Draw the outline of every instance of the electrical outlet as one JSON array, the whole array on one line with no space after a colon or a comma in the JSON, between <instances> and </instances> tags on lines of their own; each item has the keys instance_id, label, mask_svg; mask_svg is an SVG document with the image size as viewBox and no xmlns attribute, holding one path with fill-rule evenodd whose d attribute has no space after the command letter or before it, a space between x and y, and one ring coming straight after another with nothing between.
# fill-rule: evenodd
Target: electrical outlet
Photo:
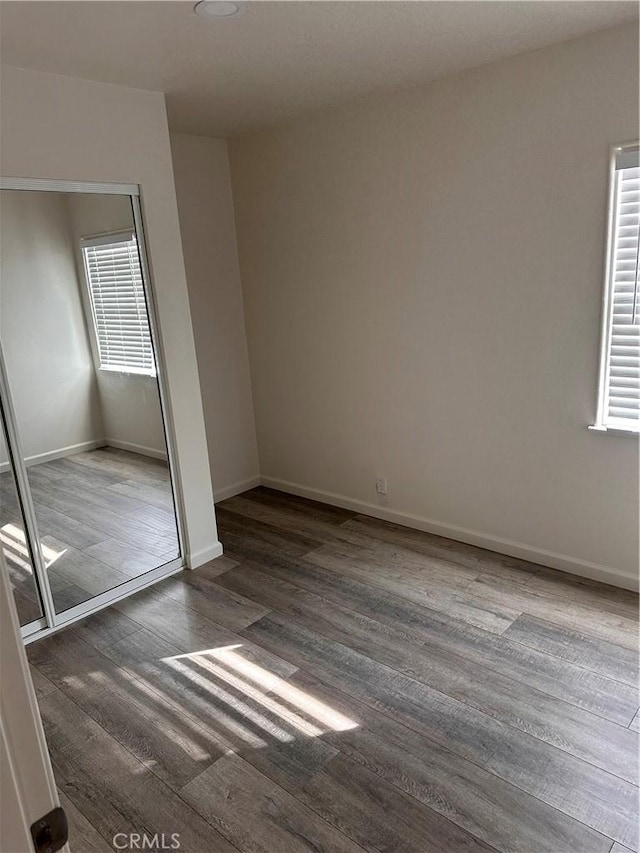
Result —
<instances>
[{"instance_id":1,"label":"electrical outlet","mask_svg":"<svg viewBox=\"0 0 640 853\"><path fill-rule=\"evenodd\" d=\"M387 481L385 477L376 477L376 492L380 495L387 495Z\"/></svg>"}]
</instances>

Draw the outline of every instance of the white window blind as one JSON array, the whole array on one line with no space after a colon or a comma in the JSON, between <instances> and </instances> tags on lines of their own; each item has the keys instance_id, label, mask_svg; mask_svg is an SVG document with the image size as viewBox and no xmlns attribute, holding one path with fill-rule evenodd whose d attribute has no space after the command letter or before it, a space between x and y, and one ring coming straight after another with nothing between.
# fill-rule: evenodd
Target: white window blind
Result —
<instances>
[{"instance_id":1,"label":"white window blind","mask_svg":"<svg viewBox=\"0 0 640 853\"><path fill-rule=\"evenodd\" d=\"M121 233L83 239L81 243L85 266L99 358L100 368L121 372L154 375L156 371L141 270L135 233L129 231Z\"/></svg>"},{"instance_id":2,"label":"white window blind","mask_svg":"<svg viewBox=\"0 0 640 853\"><path fill-rule=\"evenodd\" d=\"M598 426L636 431L640 430L640 296L639 273L640 203L640 174L639 151L638 146L619 149L616 153L612 192L612 205L609 240L606 325L604 340L603 368Z\"/></svg>"}]
</instances>

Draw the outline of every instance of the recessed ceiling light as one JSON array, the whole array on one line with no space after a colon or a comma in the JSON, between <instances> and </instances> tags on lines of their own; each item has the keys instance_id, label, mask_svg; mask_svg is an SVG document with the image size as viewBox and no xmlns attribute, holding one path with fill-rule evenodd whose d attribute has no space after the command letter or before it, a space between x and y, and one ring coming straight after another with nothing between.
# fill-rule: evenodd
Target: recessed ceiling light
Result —
<instances>
[{"instance_id":1,"label":"recessed ceiling light","mask_svg":"<svg viewBox=\"0 0 640 853\"><path fill-rule=\"evenodd\" d=\"M194 10L197 15L206 18L228 18L238 15L243 9L244 3L239 0L232 2L232 0L201 0L195 5Z\"/></svg>"}]
</instances>

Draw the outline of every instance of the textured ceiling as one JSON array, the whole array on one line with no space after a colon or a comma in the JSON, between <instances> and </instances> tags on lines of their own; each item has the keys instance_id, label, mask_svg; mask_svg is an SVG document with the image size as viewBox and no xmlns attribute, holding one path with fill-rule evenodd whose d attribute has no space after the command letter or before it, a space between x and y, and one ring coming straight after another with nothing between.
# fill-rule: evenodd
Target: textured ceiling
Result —
<instances>
[{"instance_id":1,"label":"textured ceiling","mask_svg":"<svg viewBox=\"0 0 640 853\"><path fill-rule=\"evenodd\" d=\"M1 2L1 59L5 64L165 92L172 130L222 136L237 134L371 93L408 86L626 22L637 20L637 3L536 0L512 0L508 2L363 2L272 2L264 0L248 3L243 14L228 20L204 20L194 15L192 2L28 2Z\"/></svg>"}]
</instances>

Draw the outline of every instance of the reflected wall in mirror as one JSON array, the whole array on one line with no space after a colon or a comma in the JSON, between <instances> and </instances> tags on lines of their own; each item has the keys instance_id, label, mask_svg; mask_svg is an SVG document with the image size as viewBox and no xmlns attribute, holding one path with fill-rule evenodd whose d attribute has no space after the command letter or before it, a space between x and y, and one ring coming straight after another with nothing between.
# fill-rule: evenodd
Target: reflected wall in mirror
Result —
<instances>
[{"instance_id":1,"label":"reflected wall in mirror","mask_svg":"<svg viewBox=\"0 0 640 853\"><path fill-rule=\"evenodd\" d=\"M154 353L131 198L127 196L23 190L1 190L1 253L0 336L18 435L26 467L41 548L58 556L46 568L56 612L61 612L179 557L176 515ZM0 465L8 462L5 450Z\"/></svg>"}]
</instances>

